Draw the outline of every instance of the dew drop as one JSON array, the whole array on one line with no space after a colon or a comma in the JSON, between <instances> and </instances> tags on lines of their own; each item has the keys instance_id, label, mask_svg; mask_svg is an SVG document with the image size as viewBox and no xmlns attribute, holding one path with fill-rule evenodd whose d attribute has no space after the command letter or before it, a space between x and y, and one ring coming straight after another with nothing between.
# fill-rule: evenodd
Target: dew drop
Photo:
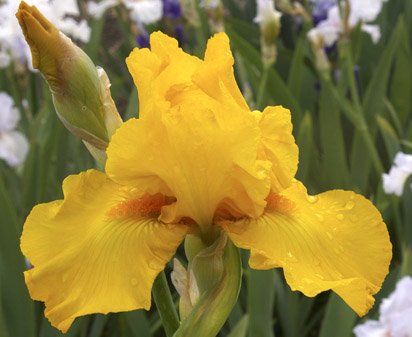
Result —
<instances>
[{"instance_id":1,"label":"dew drop","mask_svg":"<svg viewBox=\"0 0 412 337\"><path fill-rule=\"evenodd\" d=\"M318 197L316 196L312 196L308 195L307 198L308 202L312 203L316 203L318 201Z\"/></svg>"},{"instance_id":2,"label":"dew drop","mask_svg":"<svg viewBox=\"0 0 412 337\"><path fill-rule=\"evenodd\" d=\"M315 276L322 280L324 280L324 276L320 274L316 273L315 272Z\"/></svg>"},{"instance_id":3,"label":"dew drop","mask_svg":"<svg viewBox=\"0 0 412 337\"><path fill-rule=\"evenodd\" d=\"M289 261L294 262L298 262L297 258L289 251L287 254Z\"/></svg>"},{"instance_id":4,"label":"dew drop","mask_svg":"<svg viewBox=\"0 0 412 337\"><path fill-rule=\"evenodd\" d=\"M138 283L137 279L136 278L132 278L131 281L132 286L136 286Z\"/></svg>"},{"instance_id":5,"label":"dew drop","mask_svg":"<svg viewBox=\"0 0 412 337\"><path fill-rule=\"evenodd\" d=\"M333 240L333 235L329 232L327 230L326 235L328 236L329 240Z\"/></svg>"},{"instance_id":6,"label":"dew drop","mask_svg":"<svg viewBox=\"0 0 412 337\"><path fill-rule=\"evenodd\" d=\"M340 220L341 222L344 218L344 215L340 213L336 215L336 219Z\"/></svg>"},{"instance_id":7,"label":"dew drop","mask_svg":"<svg viewBox=\"0 0 412 337\"><path fill-rule=\"evenodd\" d=\"M323 215L319 213L315 213L315 217L316 216L318 220L322 222L324 219Z\"/></svg>"},{"instance_id":8,"label":"dew drop","mask_svg":"<svg viewBox=\"0 0 412 337\"><path fill-rule=\"evenodd\" d=\"M86 111L87 109L87 108L84 104L81 108L82 111Z\"/></svg>"},{"instance_id":9,"label":"dew drop","mask_svg":"<svg viewBox=\"0 0 412 337\"><path fill-rule=\"evenodd\" d=\"M355 202L353 201L348 201L345 206L346 209L349 210L354 208L355 204Z\"/></svg>"}]
</instances>

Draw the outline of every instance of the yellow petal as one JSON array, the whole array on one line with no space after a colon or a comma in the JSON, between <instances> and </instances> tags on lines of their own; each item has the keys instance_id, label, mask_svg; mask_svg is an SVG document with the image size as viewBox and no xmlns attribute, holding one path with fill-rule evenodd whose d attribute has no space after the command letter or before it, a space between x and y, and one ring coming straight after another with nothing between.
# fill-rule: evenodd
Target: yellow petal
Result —
<instances>
[{"instance_id":1,"label":"yellow petal","mask_svg":"<svg viewBox=\"0 0 412 337\"><path fill-rule=\"evenodd\" d=\"M268 160L272 163L271 177L272 189L275 192L280 192L290 185L296 173L298 165L298 148L293 137L292 132L291 114L289 110L279 106L266 107L262 113L255 112L259 120L259 124L262 134L262 152L261 157Z\"/></svg>"},{"instance_id":2,"label":"yellow petal","mask_svg":"<svg viewBox=\"0 0 412 337\"><path fill-rule=\"evenodd\" d=\"M234 223L224 223L223 227L237 246L251 250L250 267L257 269L267 269L275 267L282 267L287 281L293 290L298 290L309 296L314 296L323 291L332 289L355 311L362 316L372 307L374 300L372 296L378 291L387 273L391 257L391 245L386 227L377 209L365 198L352 192L337 190L330 191L314 196L307 196L306 190L302 184L296 181L280 195L271 195L268 199L268 208L264 215L257 219L242 220Z\"/></svg>"},{"instance_id":3,"label":"yellow petal","mask_svg":"<svg viewBox=\"0 0 412 337\"><path fill-rule=\"evenodd\" d=\"M144 112L141 119L128 122L113 137L107 152L108 156L106 171L111 178L121 184L136 186L149 186L154 180L164 193L177 198L177 203L163 209L161 220L172 223L183 217L190 217L202 226L210 226L217 210L222 208L233 213L255 217L261 214L265 206L265 199L270 189L270 162L266 157L258 158L261 145L261 131L256 118L249 110L236 84L233 73L233 59L226 34L218 34L209 41L204 62L188 55L178 48L177 42L161 33L151 34L151 50L136 50L128 59L128 65L138 87L140 100L140 110Z\"/></svg>"},{"instance_id":4,"label":"yellow petal","mask_svg":"<svg viewBox=\"0 0 412 337\"><path fill-rule=\"evenodd\" d=\"M153 104L160 99L165 99L166 92L173 86L187 83L191 83L191 77L200 64L201 60L184 52L178 45L176 40L160 32L151 33L150 40L151 50L146 48L140 49L134 49L126 60L129 71L133 78L139 94L139 116L143 116L149 111L153 110Z\"/></svg>"},{"instance_id":5,"label":"yellow petal","mask_svg":"<svg viewBox=\"0 0 412 337\"><path fill-rule=\"evenodd\" d=\"M222 104L197 91L192 95L187 95L174 106L157 106L157 112L160 116L147 116L138 120L129 120L116 132L107 150L108 159L105 170L111 178L119 183L132 186L150 185L147 180L159 178L178 201L169 210L168 215L162 214L163 221L177 221L182 217L190 217L203 227L211 224L216 210L222 203L230 204L241 213L251 216L259 216L265 207L265 200L270 188L269 172L271 163L257 159L260 132L256 119L252 113L244 110L240 112L237 106ZM179 100L180 93L176 93L175 100Z\"/></svg>"},{"instance_id":6,"label":"yellow petal","mask_svg":"<svg viewBox=\"0 0 412 337\"><path fill-rule=\"evenodd\" d=\"M220 101L232 100L242 109L249 110L248 106L240 91L234 76L233 66L234 60L230 48L229 39L226 34L222 32L214 35L208 42L204 61L192 78L195 84L209 95Z\"/></svg>"},{"instance_id":7,"label":"yellow petal","mask_svg":"<svg viewBox=\"0 0 412 337\"><path fill-rule=\"evenodd\" d=\"M142 197L141 191L134 190L119 186L108 178L105 174L94 170L66 178L63 185L64 199L36 206L29 215L24 226L21 242L21 248L24 254L33 264L35 268L25 272L25 278L31 297L36 300L44 301L46 305L45 314L53 325L65 333L76 317L92 313L105 313L132 310L140 308L149 309L151 304L151 290L154 279L172 257L187 231L187 227L183 225L161 223L156 218L165 200L159 195Z\"/></svg>"}]
</instances>

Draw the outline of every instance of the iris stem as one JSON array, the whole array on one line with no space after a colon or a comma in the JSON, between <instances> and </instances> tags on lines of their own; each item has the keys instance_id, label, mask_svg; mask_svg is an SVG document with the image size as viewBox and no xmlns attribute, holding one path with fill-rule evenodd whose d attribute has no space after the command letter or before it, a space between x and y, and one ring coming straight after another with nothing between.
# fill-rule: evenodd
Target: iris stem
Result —
<instances>
[{"instance_id":1,"label":"iris stem","mask_svg":"<svg viewBox=\"0 0 412 337\"><path fill-rule=\"evenodd\" d=\"M270 64L266 64L264 63L262 71L262 76L260 80L257 96L256 103L256 108L260 110L263 109L266 88L268 80L268 76L270 67Z\"/></svg>"},{"instance_id":2,"label":"iris stem","mask_svg":"<svg viewBox=\"0 0 412 337\"><path fill-rule=\"evenodd\" d=\"M346 64L346 71L349 83L349 88L354 105L355 111L360 119L362 123L362 128L358 128L365 145L369 152L375 170L378 175L381 175L384 170L383 165L377 150L372 136L367 124L361 102L353 71L354 65L352 58L352 51L351 46L349 41L344 41L341 45Z\"/></svg>"},{"instance_id":3,"label":"iris stem","mask_svg":"<svg viewBox=\"0 0 412 337\"><path fill-rule=\"evenodd\" d=\"M179 327L180 324L177 312L173 302L172 296L168 285L166 277L164 272L162 271L157 277L154 282L153 289L153 294L154 300L156 304L158 312L162 321L164 329L166 333L167 337L172 337L175 332Z\"/></svg>"}]
</instances>

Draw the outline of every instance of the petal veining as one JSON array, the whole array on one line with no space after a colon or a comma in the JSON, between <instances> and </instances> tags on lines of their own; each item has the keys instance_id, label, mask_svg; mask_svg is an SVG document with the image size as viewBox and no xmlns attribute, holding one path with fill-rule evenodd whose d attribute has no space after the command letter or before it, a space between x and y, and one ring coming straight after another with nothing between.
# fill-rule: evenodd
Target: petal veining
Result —
<instances>
[{"instance_id":1,"label":"petal veining","mask_svg":"<svg viewBox=\"0 0 412 337\"><path fill-rule=\"evenodd\" d=\"M305 188L301 183L295 181L286 191L268 201L268 207L264 215L257 219L249 219L231 223L223 223L223 227L237 246L251 250L250 266L256 269L269 269L275 267L282 267L287 281L293 290L298 290L309 296L314 296L323 291L331 289L335 292L360 315L364 315L374 303L373 295L379 290L388 270L392 252L387 230L377 209L365 198L353 192L337 190L330 191L314 196L308 196Z\"/></svg>"},{"instance_id":2,"label":"petal veining","mask_svg":"<svg viewBox=\"0 0 412 337\"><path fill-rule=\"evenodd\" d=\"M151 304L151 290L154 279L172 257L188 230L186 226L178 224L165 224L158 221L156 217L160 212L160 207L168 202L160 195L144 197L138 191L118 185L112 181L103 173L93 170L66 178L63 187L65 199L35 206L26 221L21 240L22 251L35 267L24 274L32 298L46 303L45 314L54 326L66 332L76 317L92 313L105 313L132 310L140 308L149 309Z\"/></svg>"}]
</instances>

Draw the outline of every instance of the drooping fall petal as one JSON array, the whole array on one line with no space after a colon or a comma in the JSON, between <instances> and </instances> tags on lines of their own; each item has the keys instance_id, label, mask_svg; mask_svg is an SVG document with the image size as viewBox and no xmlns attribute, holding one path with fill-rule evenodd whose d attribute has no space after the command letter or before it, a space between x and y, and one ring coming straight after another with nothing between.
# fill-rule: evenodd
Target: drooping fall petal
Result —
<instances>
[{"instance_id":1,"label":"drooping fall petal","mask_svg":"<svg viewBox=\"0 0 412 337\"><path fill-rule=\"evenodd\" d=\"M66 332L76 317L92 313L103 313L132 310L140 308L149 309L151 304L151 290L154 279L174 254L176 249L189 229L184 225L160 223L156 218L165 202L165 198L159 194L152 196L144 195L138 190L119 186L108 178L105 174L94 170L90 170L67 178L63 183L64 199L36 206L27 218L21 240L22 251L30 260L35 268L25 272L25 278L32 298L46 303L45 314L54 326Z\"/></svg>"},{"instance_id":2,"label":"drooping fall petal","mask_svg":"<svg viewBox=\"0 0 412 337\"><path fill-rule=\"evenodd\" d=\"M337 190L330 191L314 196L308 196L305 188L301 183L296 181L281 194L270 195L268 199L268 207L264 215L257 219L247 219L232 223L228 222L221 224L238 247L252 250L249 265L255 269L269 269L275 267L282 267L287 281L293 290L298 290L311 297L330 289L337 293L349 306L360 315L364 315L374 303L373 295L379 290L384 278L388 272L388 268L391 257L391 246L387 230L377 209L365 198L353 192Z\"/></svg>"}]
</instances>

